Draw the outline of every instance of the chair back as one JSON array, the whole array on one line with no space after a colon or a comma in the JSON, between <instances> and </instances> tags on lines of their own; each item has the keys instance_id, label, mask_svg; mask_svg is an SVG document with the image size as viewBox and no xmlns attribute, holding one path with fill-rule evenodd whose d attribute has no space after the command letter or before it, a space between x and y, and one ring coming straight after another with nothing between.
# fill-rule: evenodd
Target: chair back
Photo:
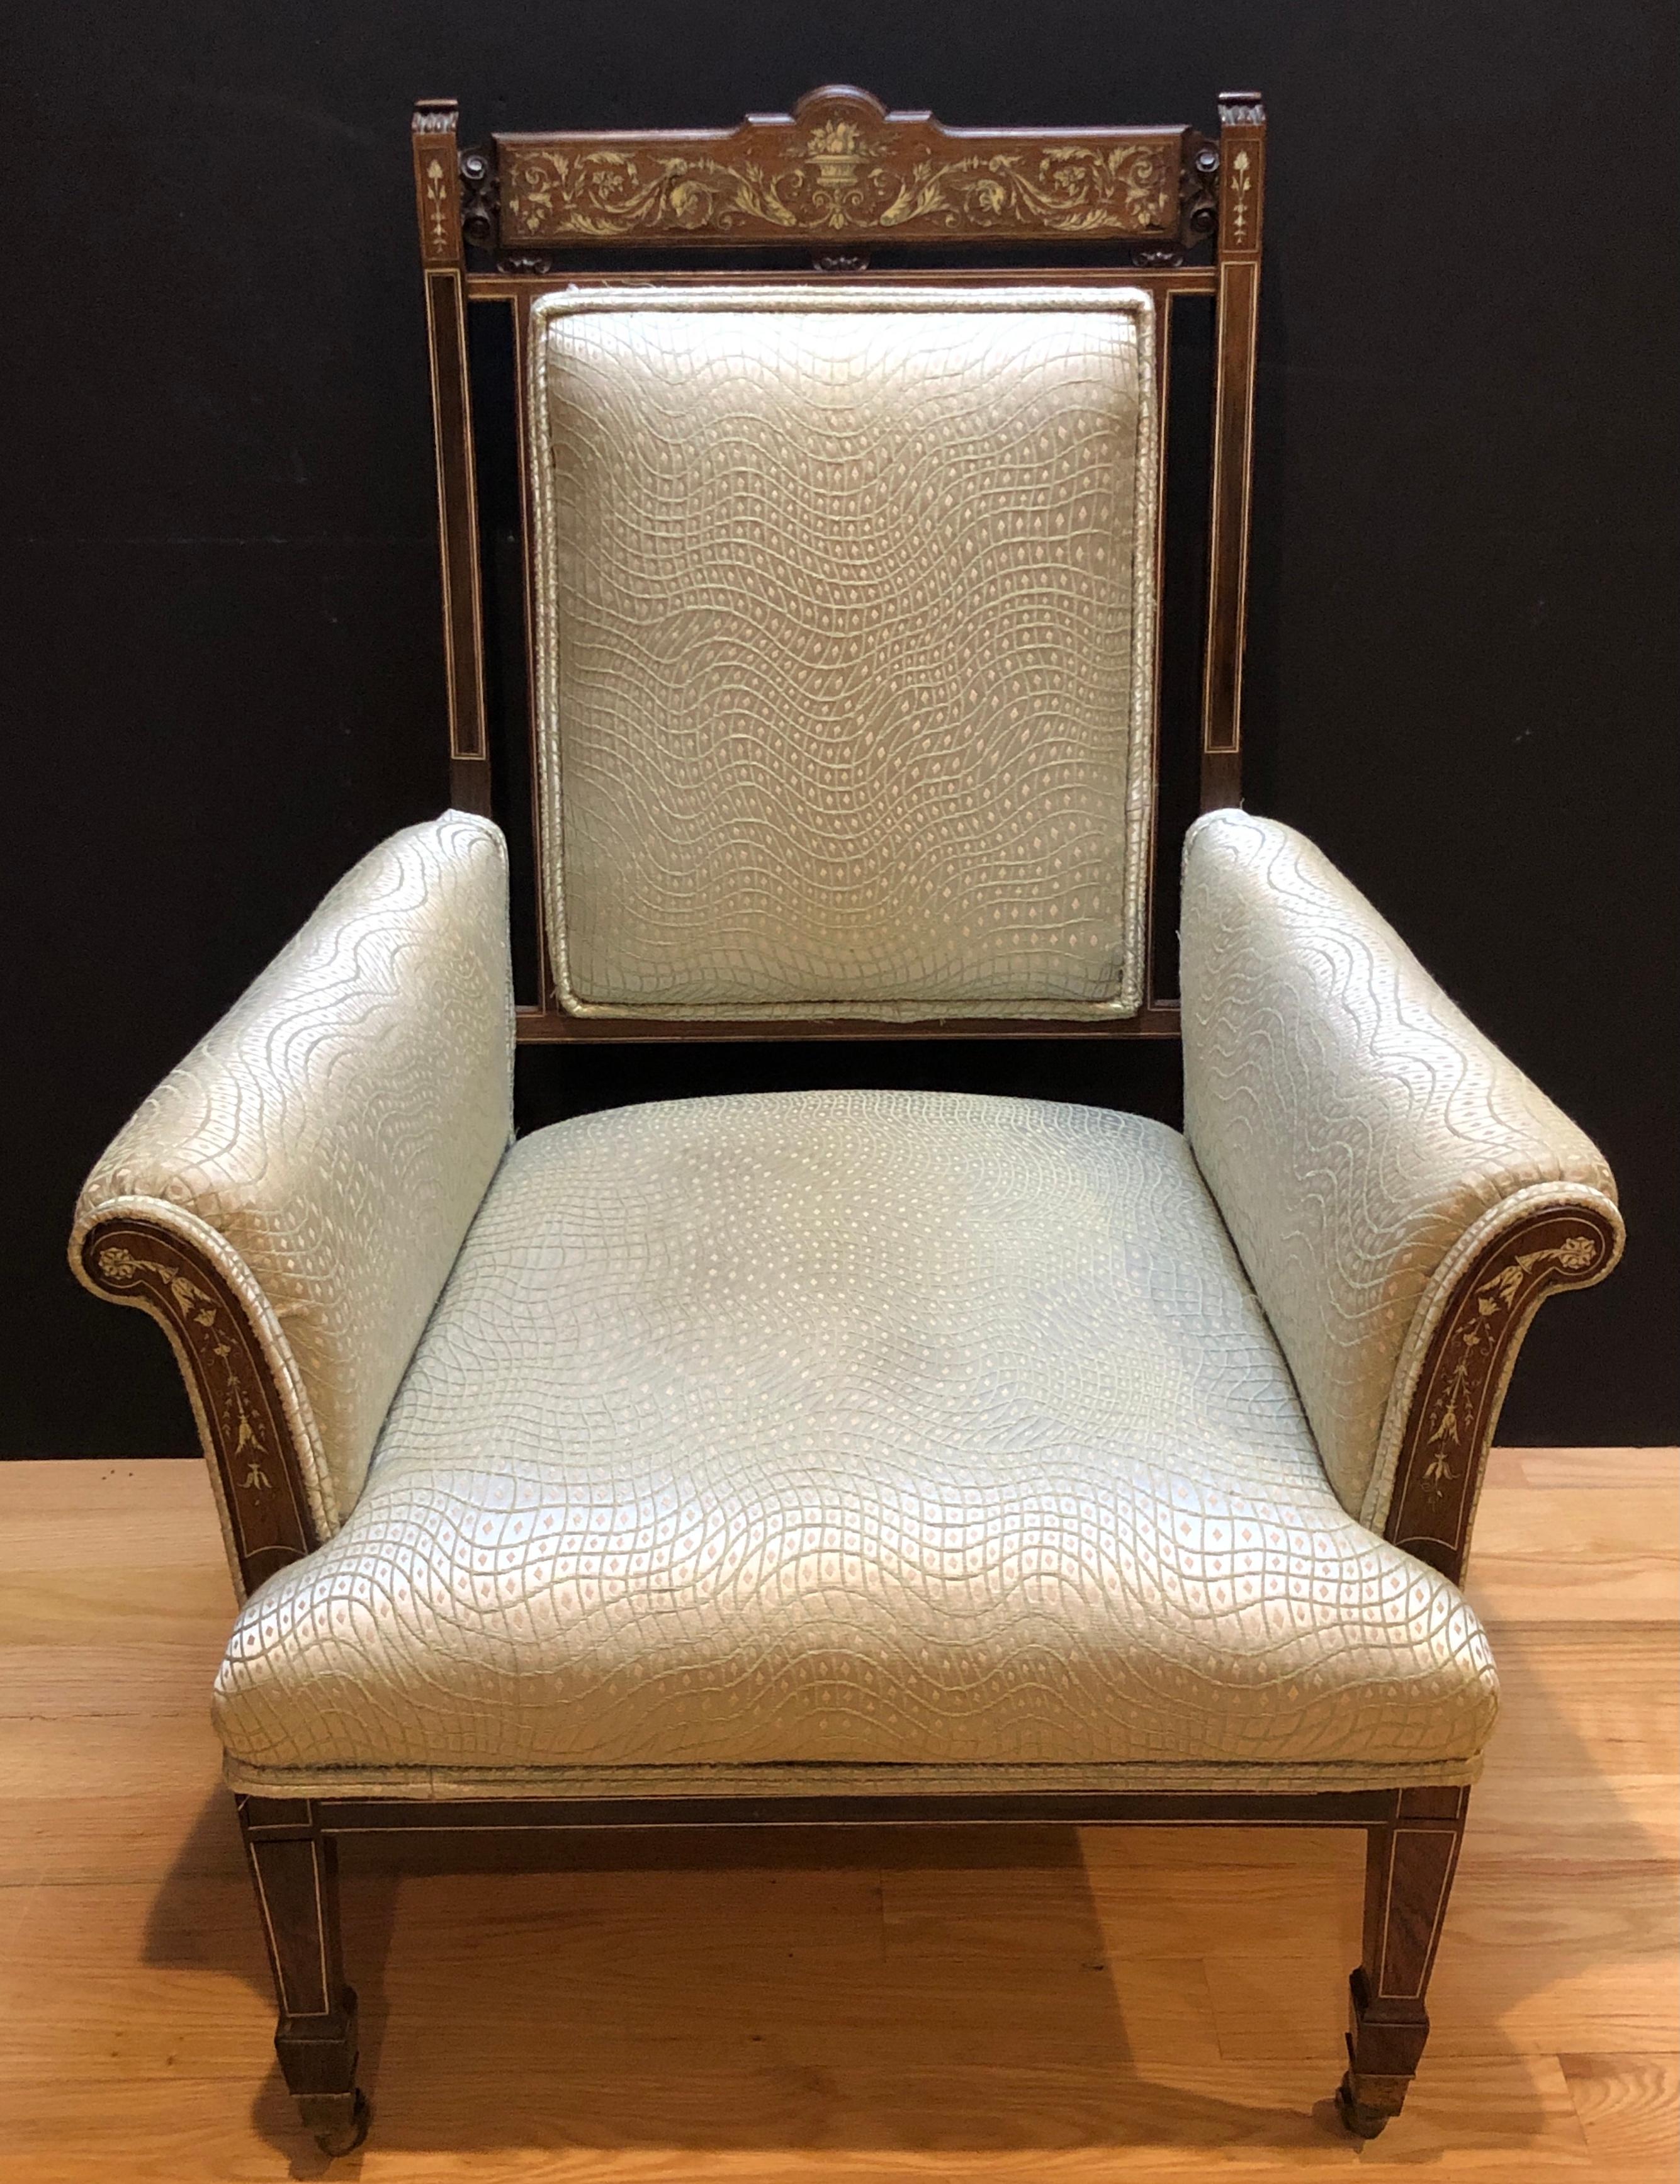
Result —
<instances>
[{"instance_id":1,"label":"chair back","mask_svg":"<svg viewBox=\"0 0 1680 2184\"><path fill-rule=\"evenodd\" d=\"M455 800L501 818L529 875L522 1038L1176 1033L1176 1008L1155 974L1156 844L1175 780L1203 805L1235 801L1264 126L1258 98L1226 98L1217 140L1186 127L960 131L838 86L730 131L504 135L463 153L451 103L423 102L412 131L436 406ZM1203 375L1186 433L1173 380L1199 309ZM1184 437L1199 480L1167 461ZM1201 747L1199 797L1181 759Z\"/></svg>"}]
</instances>

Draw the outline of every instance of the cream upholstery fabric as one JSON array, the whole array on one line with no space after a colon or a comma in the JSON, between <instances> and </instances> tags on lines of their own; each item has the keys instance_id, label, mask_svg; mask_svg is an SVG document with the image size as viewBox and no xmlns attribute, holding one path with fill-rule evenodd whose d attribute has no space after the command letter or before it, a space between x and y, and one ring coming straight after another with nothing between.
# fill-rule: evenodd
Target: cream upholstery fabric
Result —
<instances>
[{"instance_id":1,"label":"cream upholstery fabric","mask_svg":"<svg viewBox=\"0 0 1680 2184\"><path fill-rule=\"evenodd\" d=\"M530 404L548 913L561 1002L574 1011L896 1016L1134 1012L1141 1004L1152 779L1157 425L1151 302L1137 289L869 287L839 283L815 289L567 291L533 305Z\"/></svg>"},{"instance_id":2,"label":"cream upholstery fabric","mask_svg":"<svg viewBox=\"0 0 1680 2184\"><path fill-rule=\"evenodd\" d=\"M120 1214L155 1222L207 1250L250 1311L302 1451L316 1523L330 1532L354 1502L388 1405L511 1134L511 1019L505 850L489 822L453 811L396 835L368 855L328 896L300 933L123 1128L81 1195L70 1258L80 1274L81 1238L94 1222Z\"/></svg>"},{"instance_id":3,"label":"cream upholstery fabric","mask_svg":"<svg viewBox=\"0 0 1680 2184\"><path fill-rule=\"evenodd\" d=\"M1485 1245L1504 1225L1552 1205L1592 1204L1619 1230L1610 1171L1588 1138L1461 1014L1377 913L1309 841L1286 827L1233 810L1208 814L1192 829L1186 852L1181 948L1186 1134L1293 1373L1330 1479L1344 1506L1376 1528L1384 1522L1410 1390L1469 1244Z\"/></svg>"},{"instance_id":4,"label":"cream upholstery fabric","mask_svg":"<svg viewBox=\"0 0 1680 2184\"><path fill-rule=\"evenodd\" d=\"M262 1585L241 1615L217 1687L216 1718L237 1782L542 1787L649 1765L712 1773L779 1763L804 1787L812 1767L1074 1768L1085 1780L1292 1787L1471 1777L1496 1710L1494 1674L1477 1620L1451 1583L1359 1528L1331 1493L1283 1362L1182 1139L1154 1123L1090 1108L952 1094L814 1092L679 1101L586 1116L522 1140L500 1171L390 1412L360 1505L329 1545Z\"/></svg>"}]
</instances>

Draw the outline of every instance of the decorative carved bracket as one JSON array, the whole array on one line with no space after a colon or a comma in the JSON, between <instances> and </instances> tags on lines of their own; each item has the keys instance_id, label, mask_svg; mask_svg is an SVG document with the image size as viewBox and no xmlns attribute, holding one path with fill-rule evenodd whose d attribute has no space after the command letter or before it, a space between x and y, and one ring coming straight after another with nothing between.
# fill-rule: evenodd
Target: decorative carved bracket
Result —
<instances>
[{"instance_id":1,"label":"decorative carved bracket","mask_svg":"<svg viewBox=\"0 0 1680 2184\"><path fill-rule=\"evenodd\" d=\"M1477 1488L1497 1422L1510 1367L1534 1311L1547 1295L1562 1289L1590 1285L1609 1271L1617 1251L1617 1239L1606 1219L1588 1206L1541 1213L1495 1241L1465 1270L1431 1346L1411 1400L1387 1528L1387 1538L1456 1580L1462 1572Z\"/></svg>"},{"instance_id":2,"label":"decorative carved bracket","mask_svg":"<svg viewBox=\"0 0 1680 2184\"><path fill-rule=\"evenodd\" d=\"M246 1312L220 1273L183 1240L142 1223L119 1220L98 1224L83 1242L83 1262L98 1288L115 1301L144 1307L170 1332L194 1391L207 1459L218 1474L246 1592L319 1544L303 1484L302 1468L277 1390Z\"/></svg>"},{"instance_id":3,"label":"decorative carved bracket","mask_svg":"<svg viewBox=\"0 0 1680 2184\"><path fill-rule=\"evenodd\" d=\"M459 160L461 229L466 242L477 249L494 251L500 223L500 187L494 146L488 149L475 148L460 153Z\"/></svg>"},{"instance_id":4,"label":"decorative carved bracket","mask_svg":"<svg viewBox=\"0 0 1680 2184\"><path fill-rule=\"evenodd\" d=\"M1148 240L1181 248L1188 131L1177 127L1091 129L1069 131L947 130L925 111L888 111L867 92L833 85L807 94L791 114L751 115L733 130L500 134L494 140L500 173L500 237L506 252L551 244L942 241Z\"/></svg>"},{"instance_id":5,"label":"decorative carved bracket","mask_svg":"<svg viewBox=\"0 0 1680 2184\"><path fill-rule=\"evenodd\" d=\"M1194 131L1187 131L1181 172L1180 225L1180 241L1186 248L1212 240L1217 230L1220 194L1220 148L1218 139Z\"/></svg>"}]
</instances>

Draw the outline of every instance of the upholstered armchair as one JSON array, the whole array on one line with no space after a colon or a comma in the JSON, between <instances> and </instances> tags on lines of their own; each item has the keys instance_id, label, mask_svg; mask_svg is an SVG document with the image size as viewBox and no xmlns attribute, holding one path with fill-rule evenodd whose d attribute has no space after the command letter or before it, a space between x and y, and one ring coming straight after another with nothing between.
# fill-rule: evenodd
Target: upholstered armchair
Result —
<instances>
[{"instance_id":1,"label":"upholstered armchair","mask_svg":"<svg viewBox=\"0 0 1680 2184\"><path fill-rule=\"evenodd\" d=\"M1621 1242L1611 1178L1594 1147L1450 1002L1375 910L1301 835L1214 796L1183 844L1178 1010L1149 980L1160 426L1158 298L1130 281L896 282L850 272L798 281L512 286L523 367L545 992L516 1004L505 838L487 816L455 810L376 847L118 1136L82 1193L71 1256L89 1286L161 1322L191 1389L241 1603L212 1702L274 1964L283 2072L326 2148L344 2151L366 2128L334 1899L336 1841L351 1831L857 1819L1236 1822L1367 1829L1370 1870L1342 2112L1366 2137L1398 2110L1428 2031L1425 1998L1467 1805L1499 1708L1488 1641L1459 1586L1482 1459L1524 1328L1547 1292L1600 1279ZM883 1089L666 1100L650 1046L645 1103L514 1134L516 1037L791 1034L1024 1031L1115 1038L1114 1106ZM1183 1035L1184 1134L1122 1111L1124 1039L1167 1021ZM845 93L777 124L791 170L870 103ZM508 140L502 207L531 203L532 140ZM455 707L457 783L485 762ZM1258 107L1228 125L1259 161ZM419 173L446 134L427 108Z\"/></svg>"}]
</instances>

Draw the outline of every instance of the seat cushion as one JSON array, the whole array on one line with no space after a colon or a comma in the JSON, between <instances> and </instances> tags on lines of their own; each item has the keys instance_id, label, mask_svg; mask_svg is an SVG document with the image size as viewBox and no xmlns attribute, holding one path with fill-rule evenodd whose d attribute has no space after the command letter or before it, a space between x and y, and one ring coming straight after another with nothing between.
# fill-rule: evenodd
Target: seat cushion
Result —
<instances>
[{"instance_id":1,"label":"seat cushion","mask_svg":"<svg viewBox=\"0 0 1680 2184\"><path fill-rule=\"evenodd\" d=\"M563 290L532 306L529 445L546 900L558 998L573 1012L734 1015L1132 1014L1141 1005L1151 805L1158 454L1153 304L1138 287L837 284Z\"/></svg>"},{"instance_id":2,"label":"seat cushion","mask_svg":"<svg viewBox=\"0 0 1680 2184\"><path fill-rule=\"evenodd\" d=\"M355 1774L439 1784L594 1768L1095 1767L1186 1786L1468 1779L1497 1704L1485 1635L1451 1583L1360 1528L1331 1491L1284 1363L1182 1138L1138 1117L1036 1100L907 1092L822 1091L674 1101L583 1116L522 1140L499 1173L391 1411L360 1504L332 1541L265 1584L241 1614L217 1687L217 1721L238 1780Z\"/></svg>"}]
</instances>

